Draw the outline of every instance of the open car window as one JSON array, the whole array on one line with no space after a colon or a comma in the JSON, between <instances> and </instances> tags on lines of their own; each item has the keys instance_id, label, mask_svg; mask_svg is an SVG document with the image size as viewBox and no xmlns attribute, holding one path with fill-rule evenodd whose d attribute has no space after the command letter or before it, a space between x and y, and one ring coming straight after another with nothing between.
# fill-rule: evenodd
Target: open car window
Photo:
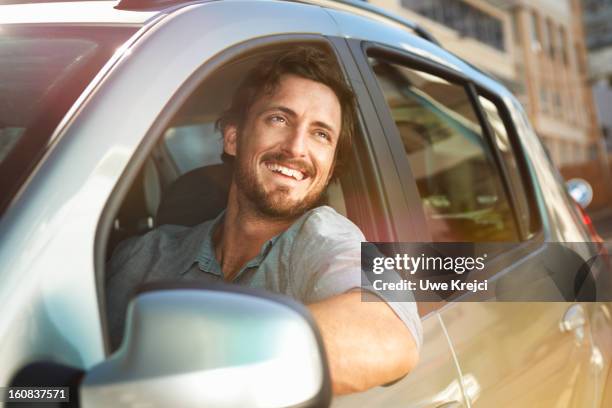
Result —
<instances>
[{"instance_id":1,"label":"open car window","mask_svg":"<svg viewBox=\"0 0 612 408\"><path fill-rule=\"evenodd\" d=\"M142 235L160 225L173 225L194 226L216 217L225 207L233 170L232 162L223 158L223 137L216 125L216 121L230 104L234 93L246 73L266 58L284 51L286 47L276 46L237 58L217 70L203 81L180 108L160 137L155 147L126 196L117 214L107 250L107 260L111 256L114 249L120 242L130 237ZM347 216L347 206L340 180L335 180L328 186L321 204L330 205L341 214Z\"/></svg>"}]
</instances>

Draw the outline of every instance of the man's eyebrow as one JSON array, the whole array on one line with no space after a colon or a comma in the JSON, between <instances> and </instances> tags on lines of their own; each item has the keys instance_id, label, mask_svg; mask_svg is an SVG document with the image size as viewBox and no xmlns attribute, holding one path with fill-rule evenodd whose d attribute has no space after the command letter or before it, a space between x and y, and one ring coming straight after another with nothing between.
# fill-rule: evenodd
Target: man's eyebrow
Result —
<instances>
[{"instance_id":1,"label":"man's eyebrow","mask_svg":"<svg viewBox=\"0 0 612 408\"><path fill-rule=\"evenodd\" d=\"M284 106L270 106L262 111L262 114L263 113L274 110L278 110L283 112L290 116L295 117L297 116L297 113L291 109ZM316 126L323 128L333 133L337 133L333 126L330 125L322 121L316 121L312 123Z\"/></svg>"},{"instance_id":2,"label":"man's eyebrow","mask_svg":"<svg viewBox=\"0 0 612 408\"><path fill-rule=\"evenodd\" d=\"M277 110L282 111L290 116L295 117L297 116L297 113L291 109L287 107L283 106L272 106L268 108L264 111Z\"/></svg>"}]
</instances>

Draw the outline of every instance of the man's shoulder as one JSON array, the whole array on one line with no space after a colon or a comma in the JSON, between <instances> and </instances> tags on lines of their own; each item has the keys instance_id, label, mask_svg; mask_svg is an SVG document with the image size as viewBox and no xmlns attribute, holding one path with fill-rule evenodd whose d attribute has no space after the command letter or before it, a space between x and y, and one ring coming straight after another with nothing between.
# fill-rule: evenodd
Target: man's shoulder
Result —
<instances>
[{"instance_id":1,"label":"man's shoulder","mask_svg":"<svg viewBox=\"0 0 612 408\"><path fill-rule=\"evenodd\" d=\"M173 247L201 229L202 224L194 227L189 227L177 225L163 225L157 227L143 235L130 238L123 242L121 245L140 250L145 249L160 249Z\"/></svg>"},{"instance_id":2,"label":"man's shoulder","mask_svg":"<svg viewBox=\"0 0 612 408\"><path fill-rule=\"evenodd\" d=\"M166 258L171 258L177 260L194 258L198 251L203 238L205 237L210 227L211 221L207 221L203 223L193 227L174 225L163 225L156 228L143 235L130 238L120 243L118 247L114 250L110 263L111 270L116 269L116 266L131 263L142 264L151 267L150 263L154 260L159 262Z\"/></svg>"},{"instance_id":3,"label":"man's shoulder","mask_svg":"<svg viewBox=\"0 0 612 408\"><path fill-rule=\"evenodd\" d=\"M319 206L309 211L301 217L296 226L297 237L306 237L329 240L353 240L360 242L365 240L363 234L357 225L331 207L327 206Z\"/></svg>"}]
</instances>

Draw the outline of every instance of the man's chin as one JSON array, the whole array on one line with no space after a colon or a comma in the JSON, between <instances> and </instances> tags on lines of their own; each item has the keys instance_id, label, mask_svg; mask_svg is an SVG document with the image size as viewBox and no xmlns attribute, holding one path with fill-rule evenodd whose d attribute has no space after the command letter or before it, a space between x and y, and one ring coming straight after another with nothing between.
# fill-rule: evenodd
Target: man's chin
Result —
<instances>
[{"instance_id":1,"label":"man's chin","mask_svg":"<svg viewBox=\"0 0 612 408\"><path fill-rule=\"evenodd\" d=\"M265 200L258 201L257 206L260 212L268 217L281 218L296 218L315 206L318 200L308 199L310 197L297 199L289 197L285 194L271 194L267 196Z\"/></svg>"},{"instance_id":2,"label":"man's chin","mask_svg":"<svg viewBox=\"0 0 612 408\"><path fill-rule=\"evenodd\" d=\"M236 179L237 185L244 195L250 202L253 208L257 210L261 215L268 218L287 219L293 219L297 218L312 208L314 208L318 202L322 192L310 192L297 191L294 186L275 185L271 185L261 182L257 182L256 178L246 172L242 177L238 174Z\"/></svg>"},{"instance_id":3,"label":"man's chin","mask_svg":"<svg viewBox=\"0 0 612 408\"><path fill-rule=\"evenodd\" d=\"M267 216L275 218L294 218L298 217L308 210L309 208L301 203L290 204L285 201L281 203L277 202L271 202L259 203L258 208L261 213Z\"/></svg>"}]
</instances>

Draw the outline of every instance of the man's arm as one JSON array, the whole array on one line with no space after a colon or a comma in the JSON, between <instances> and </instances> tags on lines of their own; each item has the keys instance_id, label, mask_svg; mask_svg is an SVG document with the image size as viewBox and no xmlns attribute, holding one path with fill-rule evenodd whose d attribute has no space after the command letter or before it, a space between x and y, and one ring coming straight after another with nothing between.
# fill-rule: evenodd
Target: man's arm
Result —
<instances>
[{"instance_id":1,"label":"man's arm","mask_svg":"<svg viewBox=\"0 0 612 408\"><path fill-rule=\"evenodd\" d=\"M389 306L383 301L364 302L360 291L354 291L335 296L319 302L308 305L322 335L328 358L334 395L338 395L361 391L396 380L411 371L418 361L418 352L416 343L410 331Z\"/></svg>"}]
</instances>

